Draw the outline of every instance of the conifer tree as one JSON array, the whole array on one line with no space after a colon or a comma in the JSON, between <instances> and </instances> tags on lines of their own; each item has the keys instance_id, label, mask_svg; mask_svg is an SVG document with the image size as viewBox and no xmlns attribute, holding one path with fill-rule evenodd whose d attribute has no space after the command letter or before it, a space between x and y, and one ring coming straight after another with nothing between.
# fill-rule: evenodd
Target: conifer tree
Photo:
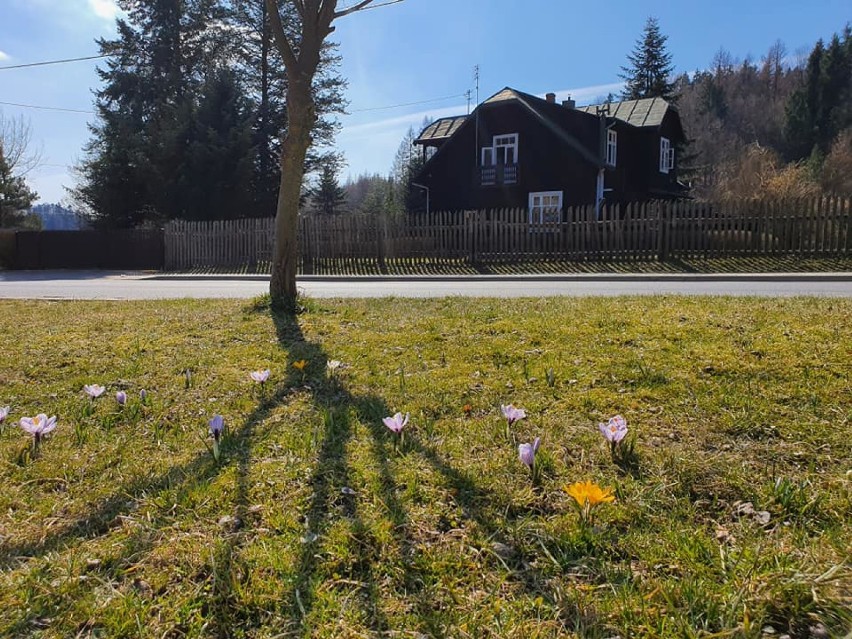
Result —
<instances>
[{"instance_id":1,"label":"conifer tree","mask_svg":"<svg viewBox=\"0 0 852 639\"><path fill-rule=\"evenodd\" d=\"M805 73L805 84L790 97L786 110L785 135L788 159L799 160L810 157L820 166L821 160L829 151L833 143L843 131L852 126L852 35L852 29L846 27L842 38L836 34L827 47L821 40L817 43L809 57Z\"/></svg>"},{"instance_id":2,"label":"conifer tree","mask_svg":"<svg viewBox=\"0 0 852 639\"><path fill-rule=\"evenodd\" d=\"M23 177L14 175L11 168L4 155L2 144L0 144L0 228L14 228L27 226L27 217L26 213L38 195L28 187Z\"/></svg>"},{"instance_id":3,"label":"conifer tree","mask_svg":"<svg viewBox=\"0 0 852 639\"><path fill-rule=\"evenodd\" d=\"M417 176L425 163L421 152L414 144L418 134L412 126L401 142L396 155L391 173L394 183L394 214L398 214L421 211L425 211L425 198L423 190L413 185ZM421 130L425 129L431 122L428 118L421 125Z\"/></svg>"},{"instance_id":4,"label":"conifer tree","mask_svg":"<svg viewBox=\"0 0 852 639\"><path fill-rule=\"evenodd\" d=\"M625 82L625 88L622 95L623 99L630 100L659 97L671 102L676 102L675 86L672 80L674 69L671 55L666 48L667 36L663 35L656 18L651 17L647 20L642 36L637 42L632 53L628 55L629 66L623 67L621 77Z\"/></svg>"},{"instance_id":5,"label":"conifer tree","mask_svg":"<svg viewBox=\"0 0 852 639\"><path fill-rule=\"evenodd\" d=\"M337 176L338 171L335 161L326 161L323 165L317 185L310 191L311 205L314 212L324 215L335 215L344 211L347 199L344 189L340 186Z\"/></svg>"}]
</instances>

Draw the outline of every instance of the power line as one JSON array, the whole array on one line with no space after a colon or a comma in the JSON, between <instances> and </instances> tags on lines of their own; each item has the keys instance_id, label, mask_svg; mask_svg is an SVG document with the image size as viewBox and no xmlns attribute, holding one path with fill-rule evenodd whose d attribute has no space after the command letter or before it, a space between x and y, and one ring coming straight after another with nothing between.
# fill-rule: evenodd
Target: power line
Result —
<instances>
[{"instance_id":1,"label":"power line","mask_svg":"<svg viewBox=\"0 0 852 639\"><path fill-rule=\"evenodd\" d=\"M385 106L353 110L348 113L356 113L395 109L410 106L432 103L452 99L465 97L465 94L448 96L426 100ZM86 114L94 114L94 111L28 104L0 101L0 105L12 106L16 107L50 111Z\"/></svg>"},{"instance_id":2,"label":"power line","mask_svg":"<svg viewBox=\"0 0 852 639\"><path fill-rule=\"evenodd\" d=\"M0 71L5 70L17 69L42 66L52 65L105 58L110 56L107 54L101 54L101 55L82 57L66 59L54 60L7 66L0 66Z\"/></svg>"},{"instance_id":3,"label":"power line","mask_svg":"<svg viewBox=\"0 0 852 639\"><path fill-rule=\"evenodd\" d=\"M378 107L352 110L350 113L355 113L385 110L430 103L465 97L463 93L458 95L453 95L421 101Z\"/></svg>"},{"instance_id":4,"label":"power line","mask_svg":"<svg viewBox=\"0 0 852 639\"><path fill-rule=\"evenodd\" d=\"M54 107L35 105L0 101L0 105L12 106L17 107L51 111L67 112L71 113L88 114L94 114L94 112L90 110L84 110Z\"/></svg>"}]
</instances>

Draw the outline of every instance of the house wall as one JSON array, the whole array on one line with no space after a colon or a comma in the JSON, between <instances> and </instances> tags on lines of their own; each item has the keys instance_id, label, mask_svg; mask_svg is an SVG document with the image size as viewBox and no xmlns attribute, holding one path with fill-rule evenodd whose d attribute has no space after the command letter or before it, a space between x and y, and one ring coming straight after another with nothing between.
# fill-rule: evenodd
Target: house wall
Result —
<instances>
[{"instance_id":1,"label":"house wall","mask_svg":"<svg viewBox=\"0 0 852 639\"><path fill-rule=\"evenodd\" d=\"M669 112L660 128L639 129L622 122L616 122L615 129L618 133L618 154L616 169L606 168L605 187L612 190L606 193L606 201L611 202L634 202L662 197L665 192L679 193L677 182L679 155L675 153L675 168L666 175L659 170L661 137L667 137L675 146L682 137L677 115Z\"/></svg>"},{"instance_id":2,"label":"house wall","mask_svg":"<svg viewBox=\"0 0 852 639\"><path fill-rule=\"evenodd\" d=\"M482 105L479 109L477 140L477 117L471 117L439 150L425 168L420 181L429 186L432 210L450 210L512 208L527 208L530 192L563 191L563 207L595 203L599 158L605 157L605 133L601 119L590 114L528 97L535 101L533 111L514 100ZM675 145L682 141L683 135L678 114L671 109L659 128L641 129L611 118L606 122L618 132L618 155L616 168L605 168L605 199L609 202L630 202L681 195L677 182L677 165L681 158L676 154L674 170L666 174L660 172L660 137L666 137ZM480 180L481 148L492 146L493 136L518 133L519 182L513 185L482 186Z\"/></svg>"},{"instance_id":3,"label":"house wall","mask_svg":"<svg viewBox=\"0 0 852 639\"><path fill-rule=\"evenodd\" d=\"M563 191L563 206L582 205L595 202L597 169L566 141L563 126L552 127L549 119L541 119L517 102L500 103L480 108L478 143L475 136L477 119L472 118L444 145L431 161L422 179L431 190L431 209L436 210L453 210L528 207L529 193L543 191ZM518 133L518 153L519 179L516 185L480 186L480 169L481 148L491 146L494 135ZM571 127L587 148L596 149L599 132L597 118L554 105L555 109L564 109L567 113L557 115L577 120Z\"/></svg>"}]
</instances>

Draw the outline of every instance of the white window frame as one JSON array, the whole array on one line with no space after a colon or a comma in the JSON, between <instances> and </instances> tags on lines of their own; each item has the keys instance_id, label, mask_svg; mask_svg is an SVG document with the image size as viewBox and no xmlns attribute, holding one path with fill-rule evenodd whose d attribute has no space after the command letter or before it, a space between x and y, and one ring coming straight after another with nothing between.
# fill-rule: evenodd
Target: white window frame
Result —
<instances>
[{"instance_id":1,"label":"white window frame","mask_svg":"<svg viewBox=\"0 0 852 639\"><path fill-rule=\"evenodd\" d=\"M495 164L500 164L501 154L503 159L507 158L507 153L501 153L501 149L511 149L513 162L502 162L502 164L518 164L518 147L519 133L512 133L493 136L492 146L494 153Z\"/></svg>"},{"instance_id":2,"label":"white window frame","mask_svg":"<svg viewBox=\"0 0 852 639\"><path fill-rule=\"evenodd\" d=\"M659 169L661 173L667 174L674 169L675 149L673 148L669 139L661 136L660 141L660 148Z\"/></svg>"},{"instance_id":3,"label":"white window frame","mask_svg":"<svg viewBox=\"0 0 852 639\"><path fill-rule=\"evenodd\" d=\"M607 129L607 136L606 159L606 164L611 167L616 167L617 163L617 132L612 129Z\"/></svg>"},{"instance_id":4,"label":"white window frame","mask_svg":"<svg viewBox=\"0 0 852 639\"><path fill-rule=\"evenodd\" d=\"M542 226L561 222L562 217L563 197L563 191L547 191L543 192L529 192L529 223L531 227ZM555 209L556 213L555 219L545 219L545 213ZM547 204L543 203L545 199L549 200Z\"/></svg>"},{"instance_id":5,"label":"white window frame","mask_svg":"<svg viewBox=\"0 0 852 639\"><path fill-rule=\"evenodd\" d=\"M483 147L481 151L481 166L486 167L495 166L496 155L494 147ZM490 157L490 161L486 163L486 157L487 153Z\"/></svg>"}]
</instances>

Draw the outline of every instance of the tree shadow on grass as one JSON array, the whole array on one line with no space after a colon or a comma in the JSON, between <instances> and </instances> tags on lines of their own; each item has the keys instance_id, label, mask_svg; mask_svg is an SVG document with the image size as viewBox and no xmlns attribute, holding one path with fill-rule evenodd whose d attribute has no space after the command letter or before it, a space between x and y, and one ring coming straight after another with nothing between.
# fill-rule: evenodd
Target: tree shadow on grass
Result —
<instances>
[{"instance_id":1,"label":"tree shadow on grass","mask_svg":"<svg viewBox=\"0 0 852 639\"><path fill-rule=\"evenodd\" d=\"M236 466L237 481L233 520L235 528L247 519L248 483L252 447L257 438L268 432L270 427L263 425L272 410L287 399L292 390L284 384L269 398L260 402L239 428L229 435L220 464L205 449L183 464L173 467L155 477L142 477L116 490L112 495L93 504L85 514L38 540L12 545L0 545L0 572L27 568L27 562L53 553L67 551L75 546L122 529L126 521L133 519L137 500L153 498L168 491L178 491L168 504L183 503L183 497L199 483L212 481L229 467ZM118 549L91 571L106 580L113 581L131 567L135 559L151 550L155 545L157 531L163 529L169 520L172 507L159 506L146 513L146 522L137 527L120 545ZM32 629L34 622L40 618L53 618L68 609L68 602L59 596L31 603L6 631L15 635ZM220 562L225 558L217 554L213 556L217 574L227 574ZM102 580L92 579L85 588L94 588ZM220 585L214 576L215 592ZM216 552L225 546L218 544Z\"/></svg>"},{"instance_id":2,"label":"tree shadow on grass","mask_svg":"<svg viewBox=\"0 0 852 639\"><path fill-rule=\"evenodd\" d=\"M0 547L0 570L12 569L26 558L40 557L110 533L133 511L133 501L173 490L190 491L198 482L211 481L227 468L235 468L236 480L232 519L211 550L211 564L204 578L213 582L201 613L209 622L208 631L224 638L263 627L272 615L284 616L292 634L311 635L312 614L320 603L320 589L332 588L338 602L358 601L359 622L377 634L395 631L383 610L382 587L395 578L382 572L380 543L372 535L359 510L359 496L340 492L351 485L352 475L347 450L355 434L354 418L366 426L370 458L378 474L378 498L391 526L394 549L401 558L403 573L395 587L397 599L404 597L422 631L438 637L445 634L446 614L436 608L425 575L416 567L416 550L407 510L398 497L396 483L388 461L390 437L380 420L391 412L380 396L353 396L335 376L326 377L325 364L330 358L320 345L306 340L296 317L272 313L280 346L288 352L287 377L272 396L262 401L231 436L221 463L217 465L206 451L156 477L139 478L93 506L88 513L38 541ZM236 589L243 552L253 538L245 528L249 519L253 447L271 430L267 419L275 408L285 402L293 390L310 392L313 404L325 414L323 433L314 468L309 480L311 494L304 516L307 532L295 566L292 586L276 610L243 601ZM409 433L407 449L421 458L454 489L455 499L470 520L475 521L491 540L503 541L504 530L490 513L509 508L493 491L479 487L473 477L457 469L435 450ZM156 543L156 533L170 520L166 507L159 507L144 530L132 533L114 557L120 565L149 552ZM323 580L325 536L342 517L350 529L351 549L339 568L341 579ZM23 614L17 630L22 632L39 616L47 617L68 606L58 599L46 609L33 608ZM291 363L305 358L309 363L309 385L305 385ZM527 591L537 590L540 582L529 570L520 581ZM500 559L512 576L516 572Z\"/></svg>"},{"instance_id":3,"label":"tree shadow on grass","mask_svg":"<svg viewBox=\"0 0 852 639\"><path fill-rule=\"evenodd\" d=\"M280 344L294 360L303 358L322 368L319 381L314 376L310 388L314 404L323 410L343 417L341 422L327 420L322 445L310 481L312 496L305 516L316 541L305 545L297 564L289 611L292 620L300 625L304 636L310 635L310 614L316 602L321 569L323 536L333 523L336 502L341 489L350 485L351 472L347 456L347 445L354 434L350 416L356 417L367 428L371 461L378 473L379 497L385 516L389 518L397 551L402 560L404 572L398 595L412 606L422 630L436 637L445 635L446 615L436 610L425 580L415 564L416 549L411 534L408 512L397 495L397 486L388 461L390 435L381 423L381 418L392 413L384 401L376 395L354 396L335 378L325 379L325 363L331 359L321 345L306 340L295 316L272 312ZM490 514L489 509L507 510L508 506L492 491L479 486L473 477L457 469L434 449L409 432L405 448L420 457L447 482L467 517L478 524L491 541L504 541L502 527ZM348 581L357 583L361 600L368 612L368 627L375 632L400 631L389 627L387 618L381 611L380 589L375 580L380 549L374 549L372 540L357 538L368 530L359 516L356 496L348 498L344 516L350 520L359 556L352 558ZM519 581L528 591L537 591L538 583L533 570L527 569L527 576Z\"/></svg>"}]
</instances>

